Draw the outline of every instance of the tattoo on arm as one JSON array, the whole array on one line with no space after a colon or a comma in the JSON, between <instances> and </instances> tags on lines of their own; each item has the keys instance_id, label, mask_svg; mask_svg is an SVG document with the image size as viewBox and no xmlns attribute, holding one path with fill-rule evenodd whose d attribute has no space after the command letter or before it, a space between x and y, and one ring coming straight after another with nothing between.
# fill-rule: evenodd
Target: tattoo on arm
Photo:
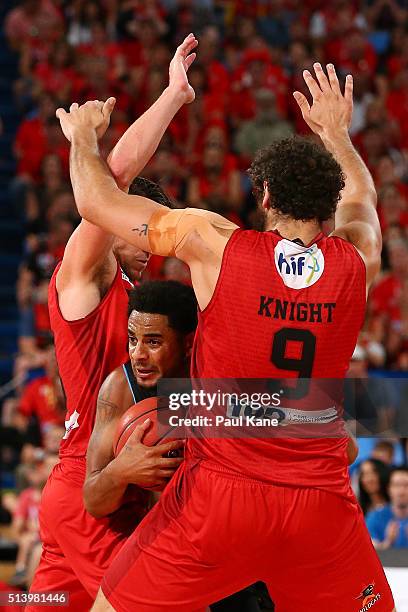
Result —
<instances>
[{"instance_id":1,"label":"tattoo on arm","mask_svg":"<svg viewBox=\"0 0 408 612\"><path fill-rule=\"evenodd\" d=\"M139 236L143 236L142 235L146 236L148 231L148 224L143 224L139 227L133 228L132 231L138 232Z\"/></svg>"},{"instance_id":2,"label":"tattoo on arm","mask_svg":"<svg viewBox=\"0 0 408 612\"><path fill-rule=\"evenodd\" d=\"M118 408L116 404L107 400L100 398L97 403L97 421L99 425L105 425L111 422L116 416Z\"/></svg>"}]
</instances>

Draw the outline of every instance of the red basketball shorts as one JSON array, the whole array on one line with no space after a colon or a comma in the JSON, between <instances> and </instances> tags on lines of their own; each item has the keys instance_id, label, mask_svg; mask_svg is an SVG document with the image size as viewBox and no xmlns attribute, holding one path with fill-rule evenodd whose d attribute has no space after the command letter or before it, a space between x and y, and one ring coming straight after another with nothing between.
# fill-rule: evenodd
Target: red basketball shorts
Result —
<instances>
[{"instance_id":1,"label":"red basketball shorts","mask_svg":"<svg viewBox=\"0 0 408 612\"><path fill-rule=\"evenodd\" d=\"M82 490L85 474L85 459L66 459L56 465L43 491L40 512L40 533L43 546L42 556L31 587L31 592L56 591L67 591L69 595L69 606L62 608L71 612L84 612L90 609L98 591L103 575L129 535L141 518L135 509L132 525L125 525L120 520L119 514L113 519L94 519L85 509L82 499ZM38 609L45 610L44 606L30 605L25 611L32 612Z\"/></svg>"},{"instance_id":2,"label":"red basketball shorts","mask_svg":"<svg viewBox=\"0 0 408 612\"><path fill-rule=\"evenodd\" d=\"M359 612L370 603L369 612L391 612L394 606L392 594L364 523L362 513L353 495L348 499L322 490L270 485L214 471L206 463L193 464L185 462L166 489L159 502L145 518L124 546L105 575L102 584L103 593L117 612L167 612L195 612L257 581L265 581L278 612Z\"/></svg>"}]
</instances>

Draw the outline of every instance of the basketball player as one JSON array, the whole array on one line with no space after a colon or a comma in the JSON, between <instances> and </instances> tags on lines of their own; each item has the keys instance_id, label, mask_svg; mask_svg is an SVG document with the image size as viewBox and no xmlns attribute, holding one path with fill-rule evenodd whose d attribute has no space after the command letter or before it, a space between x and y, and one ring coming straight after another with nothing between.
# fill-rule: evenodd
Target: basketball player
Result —
<instances>
[{"instance_id":1,"label":"basketball player","mask_svg":"<svg viewBox=\"0 0 408 612\"><path fill-rule=\"evenodd\" d=\"M87 474L84 486L84 499L86 510L96 518L106 517L119 509L125 503L131 505L133 487L129 490L128 485L153 488L157 490L163 489L183 459L175 458L163 459L160 466L154 458L162 458L169 449L174 449L174 444L161 444L153 448L146 447L143 443L143 436L150 426L148 421L138 426L116 459L113 454L114 435L120 418L129 407L145 398L157 396L157 381L163 377L186 378L189 374L192 342L197 323L197 305L193 290L189 287L174 281L153 281L144 283L136 290L130 291L128 330L130 360L111 373L103 383L98 396L96 418L87 453ZM231 598L217 603L215 610L225 612L239 608L242 612L259 610L256 600L256 586L236 594ZM146 494L146 507L150 501Z\"/></svg>"},{"instance_id":2,"label":"basketball player","mask_svg":"<svg viewBox=\"0 0 408 612\"><path fill-rule=\"evenodd\" d=\"M130 292L128 330L130 360L111 373L103 383L98 396L96 419L87 453L87 474L84 486L85 508L96 518L106 517L120 508L124 500L129 501L125 493L128 485L147 487L164 488L174 471L182 463L183 458L161 458L167 451L174 448L173 442L150 448L142 443L143 435L149 427L149 422L137 426L125 446L115 459L113 453L114 435L120 418L129 407L148 397L157 396L157 381L161 378L188 377L192 342L197 323L197 306L192 288L175 281L151 281Z\"/></svg>"},{"instance_id":3,"label":"basketball player","mask_svg":"<svg viewBox=\"0 0 408 612\"><path fill-rule=\"evenodd\" d=\"M175 212L142 198L121 194L98 156L95 132L101 121L101 103L90 104L68 113L57 111L64 132L71 142L71 176L81 215L107 231L111 231L148 252L176 256L189 265L200 312L192 359L192 375L196 378L290 378L344 378L364 317L367 290L380 266L381 236L376 209L376 193L371 176L347 135L352 113L352 78L348 75L343 96L333 65L327 65L328 77L319 64L315 64L315 77L306 70L303 75L313 99L311 107L302 93L294 94L307 124L322 140L324 148L302 138L281 141L257 154L250 171L265 215L265 232L242 230L213 212L190 209ZM209 603L258 580L266 581L278 612L367 612L391 612L394 608L393 598L350 485L347 467L347 438L189 439L184 461L158 502L132 535L106 573L93 611L199 612ZM328 237L321 232L321 224L335 214L335 231ZM80 196L88 183L91 197Z\"/></svg>"},{"instance_id":4,"label":"basketball player","mask_svg":"<svg viewBox=\"0 0 408 612\"><path fill-rule=\"evenodd\" d=\"M148 253L83 220L70 238L62 261L51 279L49 291L49 307L59 369L66 396L67 407L66 430L60 449L60 462L55 468L44 490L40 512L40 528L44 551L30 591L68 591L70 599L68 609L74 612L89 609L96 595L104 571L144 512L144 494L140 496L139 517L135 508L137 500L133 499L131 508L123 508L113 515L98 522L86 512L82 498L86 466L86 451L93 426L98 392L107 375L127 359L127 292L132 286L128 278L137 279L147 263ZM187 101L183 89L186 56L197 43L191 36L178 48L170 66L170 85L151 108L130 127L108 157L109 174L122 189L151 198L160 205L169 205L169 200L157 185L141 178L133 181L158 145L168 122L168 117ZM102 136L108 126L113 102L111 98L101 109L104 119L98 129L98 137ZM36 604L26 608L31 612L37 609ZM195 56L190 54L188 62L192 62Z\"/></svg>"}]
</instances>

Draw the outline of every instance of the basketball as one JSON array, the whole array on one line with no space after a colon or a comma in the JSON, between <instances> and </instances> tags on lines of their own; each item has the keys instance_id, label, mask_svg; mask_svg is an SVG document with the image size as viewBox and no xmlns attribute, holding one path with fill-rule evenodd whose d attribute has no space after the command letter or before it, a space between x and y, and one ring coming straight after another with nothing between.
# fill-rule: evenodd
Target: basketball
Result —
<instances>
[{"instance_id":1,"label":"basketball","mask_svg":"<svg viewBox=\"0 0 408 612\"><path fill-rule=\"evenodd\" d=\"M148 418L152 421L151 426L144 435L142 442L148 446L152 446L177 439L177 438L170 436L175 428L165 424L172 412L165 406L158 407L158 397L153 397L145 399L130 407L122 416L118 424L115 434L113 444L113 449L115 457L119 454L137 425L141 424ZM172 450L168 456L173 457L177 457L181 455L181 450ZM162 419L163 425L159 426L158 419L159 412Z\"/></svg>"}]
</instances>

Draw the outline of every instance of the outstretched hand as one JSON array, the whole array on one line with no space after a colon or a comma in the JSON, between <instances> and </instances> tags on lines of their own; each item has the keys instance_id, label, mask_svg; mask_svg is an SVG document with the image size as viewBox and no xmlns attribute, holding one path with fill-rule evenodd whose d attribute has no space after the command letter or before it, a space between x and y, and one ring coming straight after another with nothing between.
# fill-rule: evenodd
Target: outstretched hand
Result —
<instances>
[{"instance_id":1,"label":"outstretched hand","mask_svg":"<svg viewBox=\"0 0 408 612\"><path fill-rule=\"evenodd\" d=\"M311 107L306 97L299 91L295 91L293 95L300 108L303 118L312 131L321 137L348 130L351 122L353 107L353 80L351 75L347 75L345 84L344 95L341 91L335 68L332 64L327 64L327 76L319 63L314 63L315 77L306 69L303 73L303 77L312 96L312 104Z\"/></svg>"},{"instance_id":2,"label":"outstretched hand","mask_svg":"<svg viewBox=\"0 0 408 612\"><path fill-rule=\"evenodd\" d=\"M181 45L177 49L169 67L169 87L174 90L183 95L184 98L183 103L187 104L193 102L195 98L195 94L194 90L188 81L187 73L189 68L196 58L196 53L192 52L198 45L198 41L192 33L186 37Z\"/></svg>"},{"instance_id":3,"label":"outstretched hand","mask_svg":"<svg viewBox=\"0 0 408 612\"><path fill-rule=\"evenodd\" d=\"M60 122L62 130L66 138L71 142L75 133L85 133L89 130L95 130L98 140L102 137L109 126L111 114L114 108L116 102L115 98L111 97L104 102L96 100L92 101L88 101L84 104L80 106L76 103L71 104L69 112L67 112L62 108L57 108L56 115Z\"/></svg>"}]
</instances>

